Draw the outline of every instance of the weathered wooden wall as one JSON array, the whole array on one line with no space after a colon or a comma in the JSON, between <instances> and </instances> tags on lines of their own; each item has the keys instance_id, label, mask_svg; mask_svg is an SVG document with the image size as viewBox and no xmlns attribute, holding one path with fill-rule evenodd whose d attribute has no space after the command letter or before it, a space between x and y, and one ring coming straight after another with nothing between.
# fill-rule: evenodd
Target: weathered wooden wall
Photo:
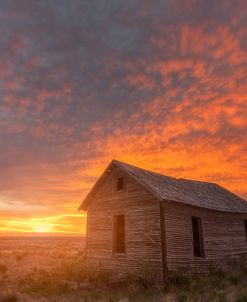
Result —
<instances>
[{"instance_id":1,"label":"weathered wooden wall","mask_svg":"<svg viewBox=\"0 0 247 302\"><path fill-rule=\"evenodd\" d=\"M93 198L87 207L87 268L92 270L102 268L121 275L128 273L143 276L155 276L159 281L163 279L161 224L165 231L165 252L167 267L170 273L181 273L189 274L206 272L211 268L229 261L230 257L247 253L247 243L244 224L244 219L247 219L247 214L226 213L168 201L164 202L163 225L160 220L160 203L145 187L139 184L129 175L115 166L98 187ZM113 254L113 215L125 214L126 240L126 255ZM193 257L193 246L191 216L202 217L205 258ZM122 192L115 192L115 185L116 177L125 176L126 190Z\"/></svg>"},{"instance_id":2,"label":"weathered wooden wall","mask_svg":"<svg viewBox=\"0 0 247 302\"><path fill-rule=\"evenodd\" d=\"M187 274L205 272L216 264L221 265L230 260L229 257L240 254L247 253L247 244L244 225L244 219L247 219L247 215L245 214L225 213L183 205L173 202L166 202L164 211L166 235L167 257L167 262L168 270L172 272L182 272ZM193 246L192 233L191 216L201 217L202 221L204 242L205 258L198 258L193 256Z\"/></svg>"},{"instance_id":3,"label":"weathered wooden wall","mask_svg":"<svg viewBox=\"0 0 247 302\"><path fill-rule=\"evenodd\" d=\"M129 176L115 168L105 179L98 189L96 194L90 203L87 209L87 265L88 269L93 269L101 267L112 271L120 275L125 273L141 275L144 276L145 274L152 275L161 280L163 278L161 246L160 221L159 201L152 196L144 187L138 184ZM113 214L125 214L126 236L126 255L122 256L112 254L113 240ZM115 192L114 188L115 178L124 175L126 183L126 190L123 192Z\"/></svg>"}]
</instances>

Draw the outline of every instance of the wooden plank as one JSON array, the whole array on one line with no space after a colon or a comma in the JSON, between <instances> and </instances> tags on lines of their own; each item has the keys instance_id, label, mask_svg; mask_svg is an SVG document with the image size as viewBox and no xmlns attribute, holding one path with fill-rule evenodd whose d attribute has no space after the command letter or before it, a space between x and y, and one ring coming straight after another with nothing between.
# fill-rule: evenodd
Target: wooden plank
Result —
<instances>
[{"instance_id":1,"label":"wooden plank","mask_svg":"<svg viewBox=\"0 0 247 302\"><path fill-rule=\"evenodd\" d=\"M213 264L217 265L224 264L230 260L228 259L247 252L247 242L245 236L244 224L243 222L247 214L229 213L220 212L169 202L166 206L165 216L166 222L167 257L167 264L170 272L182 271L187 274L191 274L201 272L207 272ZM204 243L205 257L193 257L193 244L191 220L191 216L201 217L204 237Z\"/></svg>"},{"instance_id":2,"label":"wooden plank","mask_svg":"<svg viewBox=\"0 0 247 302\"><path fill-rule=\"evenodd\" d=\"M166 238L165 222L164 205L161 201L160 204L160 219L161 237L161 246L162 256L162 260L163 276L164 282L166 282L168 277L167 259L167 255Z\"/></svg>"},{"instance_id":3,"label":"wooden plank","mask_svg":"<svg viewBox=\"0 0 247 302\"><path fill-rule=\"evenodd\" d=\"M153 276L159 280L163 280L161 245L160 220L160 205L158 200L130 176L116 168L102 180L102 184L98 189L88 207L88 227L87 231L88 235L87 244L87 265L88 269L95 269L102 268L113 272L119 275L126 274L135 274L139 276ZM115 256L112 250L113 228L113 217L120 214L125 215L126 227L126 256ZM123 175L125 182L125 191L116 192L115 187L115 177L119 177L119 175Z\"/></svg>"}]
</instances>

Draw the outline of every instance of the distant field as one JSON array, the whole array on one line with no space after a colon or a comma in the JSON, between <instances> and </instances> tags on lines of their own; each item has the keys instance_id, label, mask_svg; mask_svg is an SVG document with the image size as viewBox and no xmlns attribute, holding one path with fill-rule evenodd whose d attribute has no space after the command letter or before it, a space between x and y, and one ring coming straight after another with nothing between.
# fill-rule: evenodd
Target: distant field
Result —
<instances>
[{"instance_id":1,"label":"distant field","mask_svg":"<svg viewBox=\"0 0 247 302\"><path fill-rule=\"evenodd\" d=\"M178 277L167 284L165 288L140 280L133 279L131 276L122 284L112 285L104 274L92 275L89 276L85 271L85 238L77 236L73 237L0 237L0 302L10 302L21 301L30 302L34 301L45 302L51 301L54 302L62 301L67 302L89 302L93 301L102 302L148 302L152 301L157 302L172 302L195 301L206 302L210 301L217 302L247 302L247 261L246 259L240 263L232 263L229 272L216 271L212 272L210 276L204 277L190 278Z\"/></svg>"},{"instance_id":2,"label":"distant field","mask_svg":"<svg viewBox=\"0 0 247 302\"><path fill-rule=\"evenodd\" d=\"M32 288L29 289L29 285L32 286L34 278L38 279L42 273L56 271L61 264L71 259L77 259L79 254L83 257L85 246L85 237L73 236L67 237L63 236L53 237L46 237L42 236L34 237L27 236L25 237L0 237L0 294L16 294L19 301L35 301L42 296L42 289L35 289L33 294L32 292ZM37 297L35 297L35 290L37 291ZM26 293L30 292L31 296ZM41 301L47 301L45 299Z\"/></svg>"},{"instance_id":3,"label":"distant field","mask_svg":"<svg viewBox=\"0 0 247 302\"><path fill-rule=\"evenodd\" d=\"M8 268L4 278L9 278L8 288L12 286L12 277L16 278L20 278L29 272L35 269L51 269L55 265L57 261L65 258L72 257L72 258L79 253L83 253L85 248L85 239L82 237L4 237L0 238L0 264L4 265Z\"/></svg>"}]
</instances>

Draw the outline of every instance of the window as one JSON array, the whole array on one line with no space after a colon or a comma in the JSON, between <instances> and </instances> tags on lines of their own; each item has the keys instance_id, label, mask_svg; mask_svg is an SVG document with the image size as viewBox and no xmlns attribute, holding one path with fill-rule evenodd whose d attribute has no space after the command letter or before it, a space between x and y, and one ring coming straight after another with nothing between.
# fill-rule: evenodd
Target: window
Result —
<instances>
[{"instance_id":1,"label":"window","mask_svg":"<svg viewBox=\"0 0 247 302\"><path fill-rule=\"evenodd\" d=\"M118 179L117 177L116 184L116 191L123 191L124 189L124 178L123 177L119 177Z\"/></svg>"},{"instance_id":2,"label":"window","mask_svg":"<svg viewBox=\"0 0 247 302\"><path fill-rule=\"evenodd\" d=\"M113 228L113 252L116 253L125 253L125 216L123 215L114 215Z\"/></svg>"},{"instance_id":3,"label":"window","mask_svg":"<svg viewBox=\"0 0 247 302\"><path fill-rule=\"evenodd\" d=\"M204 253L203 238L202 226L202 222L201 218L195 217L191 217L192 224L193 242L193 252L195 257L204 257Z\"/></svg>"},{"instance_id":4,"label":"window","mask_svg":"<svg viewBox=\"0 0 247 302\"><path fill-rule=\"evenodd\" d=\"M245 231L246 239L247 241L247 220L244 220Z\"/></svg>"}]
</instances>

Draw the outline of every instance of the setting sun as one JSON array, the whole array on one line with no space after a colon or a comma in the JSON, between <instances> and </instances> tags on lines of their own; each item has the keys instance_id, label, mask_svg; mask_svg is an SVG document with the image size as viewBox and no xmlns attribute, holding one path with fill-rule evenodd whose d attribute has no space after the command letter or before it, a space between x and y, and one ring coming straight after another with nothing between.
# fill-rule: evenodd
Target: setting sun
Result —
<instances>
[{"instance_id":1,"label":"setting sun","mask_svg":"<svg viewBox=\"0 0 247 302\"><path fill-rule=\"evenodd\" d=\"M34 228L34 232L39 233L47 233L51 231L51 228L49 226L45 225L39 225Z\"/></svg>"}]
</instances>

